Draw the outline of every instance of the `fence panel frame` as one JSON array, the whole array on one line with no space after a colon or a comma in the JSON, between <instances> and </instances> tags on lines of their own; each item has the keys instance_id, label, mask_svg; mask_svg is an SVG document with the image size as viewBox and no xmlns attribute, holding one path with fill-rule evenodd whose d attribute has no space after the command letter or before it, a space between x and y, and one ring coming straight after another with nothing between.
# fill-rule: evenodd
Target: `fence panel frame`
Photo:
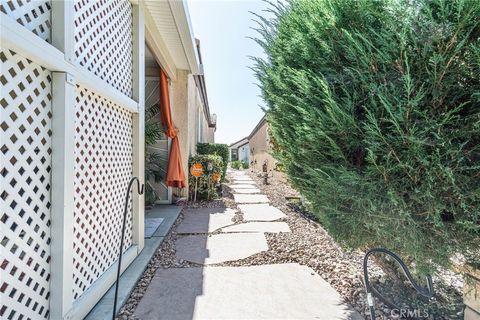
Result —
<instances>
[{"instance_id":1,"label":"fence panel frame","mask_svg":"<svg viewBox=\"0 0 480 320\"><path fill-rule=\"evenodd\" d=\"M75 62L74 52L73 1L52 1L52 25L51 44L20 25L5 13L0 12L0 39L2 46L41 65L52 72L52 144L52 184L51 231L52 240L51 251L50 315L51 319L83 319L114 282L117 262L112 265L77 301L73 302L73 222L73 212L74 190L73 186L74 162L74 127L75 85L81 85L125 108L133 113L133 174L144 182L144 57L145 33L143 8L137 3L132 3L133 25L133 93L132 99ZM124 254L122 272L127 268L143 248L144 244L144 197L133 194L133 244Z\"/></svg>"}]
</instances>

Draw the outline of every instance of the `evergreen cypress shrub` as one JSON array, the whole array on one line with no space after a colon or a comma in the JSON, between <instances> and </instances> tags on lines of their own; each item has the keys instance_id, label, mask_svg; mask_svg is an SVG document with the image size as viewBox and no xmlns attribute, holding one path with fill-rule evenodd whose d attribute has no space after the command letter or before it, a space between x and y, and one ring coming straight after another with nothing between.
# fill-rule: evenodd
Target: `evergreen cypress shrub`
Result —
<instances>
[{"instance_id":1,"label":"evergreen cypress shrub","mask_svg":"<svg viewBox=\"0 0 480 320\"><path fill-rule=\"evenodd\" d=\"M197 146L197 150L198 154L206 155L209 154L215 154L221 157L223 161L223 167L221 181L224 181L228 164L229 158L229 149L228 145L224 144L212 143L198 143Z\"/></svg>"},{"instance_id":2,"label":"evergreen cypress shrub","mask_svg":"<svg viewBox=\"0 0 480 320\"><path fill-rule=\"evenodd\" d=\"M477 260L480 241L480 1L468 0L291 0L286 4L272 4L270 20L258 15L260 37L256 40L265 50L266 58L255 58L255 69L268 109L267 117L277 146L276 156L283 165L293 184L306 198L320 221L340 243L354 248L387 247L416 262L420 271L430 271L438 264L447 265L452 254L461 252Z\"/></svg>"}]
</instances>

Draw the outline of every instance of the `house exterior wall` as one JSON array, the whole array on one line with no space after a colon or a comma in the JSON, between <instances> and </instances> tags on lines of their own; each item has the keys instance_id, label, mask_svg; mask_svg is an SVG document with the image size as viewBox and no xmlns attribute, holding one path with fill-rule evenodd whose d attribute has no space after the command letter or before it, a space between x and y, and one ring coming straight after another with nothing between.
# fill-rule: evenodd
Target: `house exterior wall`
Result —
<instances>
[{"instance_id":1,"label":"house exterior wall","mask_svg":"<svg viewBox=\"0 0 480 320\"><path fill-rule=\"evenodd\" d=\"M210 143L215 143L215 128L208 128L207 131L207 142Z\"/></svg>"},{"instance_id":2,"label":"house exterior wall","mask_svg":"<svg viewBox=\"0 0 480 320\"><path fill-rule=\"evenodd\" d=\"M196 154L196 145L200 142L214 142L214 128L209 128L208 118L206 114L200 94L193 75L189 74L188 77L188 108L189 116L188 120L189 126L189 156Z\"/></svg>"},{"instance_id":3,"label":"house exterior wall","mask_svg":"<svg viewBox=\"0 0 480 320\"><path fill-rule=\"evenodd\" d=\"M249 143L248 143L238 147L238 152L239 160L242 161L249 163L250 155L250 150Z\"/></svg>"},{"instance_id":4,"label":"house exterior wall","mask_svg":"<svg viewBox=\"0 0 480 320\"><path fill-rule=\"evenodd\" d=\"M177 70L176 81L171 81L171 111L174 124L178 130L178 135L183 165L183 167L186 177L188 176L188 159L190 155L190 151L192 146L191 140L190 140L193 128L191 124L191 118L193 115L190 109L192 104L191 99L189 102L188 79L188 72L184 70ZM188 190L188 178L187 181L187 187L182 191L181 195L186 197Z\"/></svg>"},{"instance_id":5,"label":"house exterior wall","mask_svg":"<svg viewBox=\"0 0 480 320\"><path fill-rule=\"evenodd\" d=\"M187 158L195 154L196 154L196 143L198 140L198 116L199 118L198 111L198 90L196 86L195 80L193 75L189 74L188 77L188 102L189 124L189 134L188 145L189 143Z\"/></svg>"},{"instance_id":6,"label":"house exterior wall","mask_svg":"<svg viewBox=\"0 0 480 320\"><path fill-rule=\"evenodd\" d=\"M268 125L266 121L265 121L252 136L249 137L250 151L251 149L252 156L250 160L252 161L252 169L256 171L262 171L262 166L266 161L269 170L274 168L276 162L270 154L269 140L267 131Z\"/></svg>"},{"instance_id":7,"label":"house exterior wall","mask_svg":"<svg viewBox=\"0 0 480 320\"><path fill-rule=\"evenodd\" d=\"M268 123L262 119L261 125L251 136L250 134L249 140L251 159L250 157L251 168L254 172L259 173L263 173L263 164L266 163L267 165L267 170L269 174L274 176L279 179L285 180L285 175L281 172L275 170L278 161L272 156L271 151L269 134L268 129Z\"/></svg>"}]
</instances>

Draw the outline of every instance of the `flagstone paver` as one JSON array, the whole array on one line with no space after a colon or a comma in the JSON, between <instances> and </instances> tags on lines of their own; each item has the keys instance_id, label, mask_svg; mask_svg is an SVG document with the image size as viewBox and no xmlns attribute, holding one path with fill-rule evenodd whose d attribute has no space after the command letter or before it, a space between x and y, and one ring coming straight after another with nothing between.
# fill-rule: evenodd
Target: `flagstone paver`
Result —
<instances>
[{"instance_id":1,"label":"flagstone paver","mask_svg":"<svg viewBox=\"0 0 480 320\"><path fill-rule=\"evenodd\" d=\"M256 183L253 181L246 181L239 180L232 182L236 185L237 184L255 185L256 187Z\"/></svg>"},{"instance_id":2,"label":"flagstone paver","mask_svg":"<svg viewBox=\"0 0 480 320\"><path fill-rule=\"evenodd\" d=\"M243 194L253 194L262 192L257 188L242 188L236 189L238 188L233 188L234 192L234 193Z\"/></svg>"},{"instance_id":3,"label":"flagstone paver","mask_svg":"<svg viewBox=\"0 0 480 320\"><path fill-rule=\"evenodd\" d=\"M257 194L253 195L249 194L233 194L235 202L240 203L266 203L270 202L266 195L262 194Z\"/></svg>"},{"instance_id":4,"label":"flagstone paver","mask_svg":"<svg viewBox=\"0 0 480 320\"><path fill-rule=\"evenodd\" d=\"M340 296L330 285L311 269L305 266L291 263L287 264L266 265L243 267L174 268L170 269L158 269L142 300L135 311L134 317L144 320L166 319L170 320L227 319L312 319L331 320L362 319L359 314L354 311L342 300Z\"/></svg>"},{"instance_id":5,"label":"flagstone paver","mask_svg":"<svg viewBox=\"0 0 480 320\"><path fill-rule=\"evenodd\" d=\"M181 234L204 233L212 232L220 228L234 224L233 223L232 219L235 215L235 210L228 208L194 208L185 210L183 220L177 229L177 233Z\"/></svg>"},{"instance_id":6,"label":"flagstone paver","mask_svg":"<svg viewBox=\"0 0 480 320\"><path fill-rule=\"evenodd\" d=\"M238 224L222 228L222 232L252 232L271 233L290 232L290 229L287 223L283 222L251 222L247 223Z\"/></svg>"},{"instance_id":7,"label":"flagstone paver","mask_svg":"<svg viewBox=\"0 0 480 320\"><path fill-rule=\"evenodd\" d=\"M236 260L243 259L260 252L268 250L268 247L264 233L229 233L231 234L197 235L185 236L176 240L176 258L200 264L213 264Z\"/></svg>"},{"instance_id":8,"label":"flagstone paver","mask_svg":"<svg viewBox=\"0 0 480 320\"><path fill-rule=\"evenodd\" d=\"M240 210L243 214L243 221L272 221L280 219L286 217L284 213L277 208L268 204L242 204L238 206Z\"/></svg>"},{"instance_id":9,"label":"flagstone paver","mask_svg":"<svg viewBox=\"0 0 480 320\"><path fill-rule=\"evenodd\" d=\"M255 181L251 178L247 176L243 177L234 177L234 179L232 180L237 181L249 181L253 182Z\"/></svg>"},{"instance_id":10,"label":"flagstone paver","mask_svg":"<svg viewBox=\"0 0 480 320\"><path fill-rule=\"evenodd\" d=\"M253 188L257 188L257 185L255 184L233 184L229 186L232 189L244 189Z\"/></svg>"}]
</instances>

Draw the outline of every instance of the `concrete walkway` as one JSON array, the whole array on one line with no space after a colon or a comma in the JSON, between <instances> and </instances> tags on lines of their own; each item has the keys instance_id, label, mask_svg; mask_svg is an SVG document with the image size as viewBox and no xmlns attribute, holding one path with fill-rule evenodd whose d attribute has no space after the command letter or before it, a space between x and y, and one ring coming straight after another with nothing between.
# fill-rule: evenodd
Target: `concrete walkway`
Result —
<instances>
[{"instance_id":1,"label":"concrete walkway","mask_svg":"<svg viewBox=\"0 0 480 320\"><path fill-rule=\"evenodd\" d=\"M233 223L236 210L221 208L204 208L188 209L182 222L177 229L178 236L175 242L176 259L194 263L199 267L158 269L134 314L138 319L149 320L166 319L170 320L213 319L363 319L349 305L343 302L340 296L332 287L310 268L294 263L234 267L224 266L223 263L244 259L256 254L269 250L265 233L291 232L288 223L278 220L286 217L283 212L269 204L268 196L261 194L257 185L244 171L229 171L228 175L235 202L243 218L243 223Z\"/></svg>"}]
</instances>

